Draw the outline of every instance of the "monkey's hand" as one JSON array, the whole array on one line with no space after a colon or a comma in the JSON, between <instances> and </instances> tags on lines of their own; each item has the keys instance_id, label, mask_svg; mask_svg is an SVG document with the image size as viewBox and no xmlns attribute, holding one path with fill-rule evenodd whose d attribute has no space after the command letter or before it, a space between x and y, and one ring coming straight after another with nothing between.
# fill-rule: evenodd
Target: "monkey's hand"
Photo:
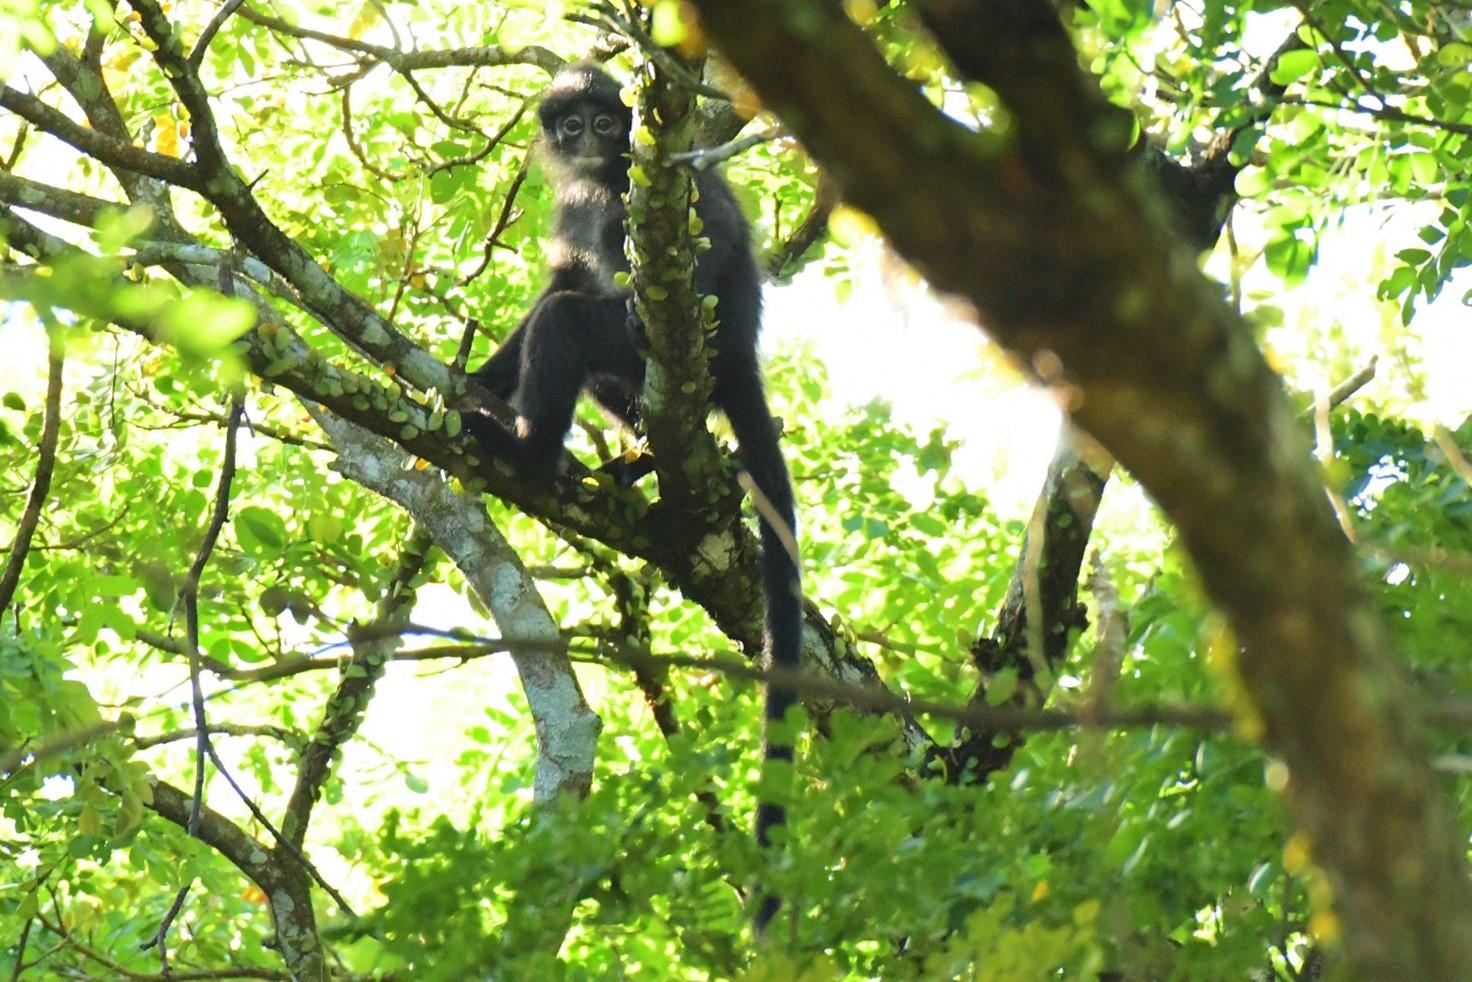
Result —
<instances>
[{"instance_id":1,"label":"monkey's hand","mask_svg":"<svg viewBox=\"0 0 1472 982\"><path fill-rule=\"evenodd\" d=\"M626 307L625 316L627 328L634 337L642 342L645 335L645 326L638 312L636 299L631 291L626 298L625 307Z\"/></svg>"}]
</instances>

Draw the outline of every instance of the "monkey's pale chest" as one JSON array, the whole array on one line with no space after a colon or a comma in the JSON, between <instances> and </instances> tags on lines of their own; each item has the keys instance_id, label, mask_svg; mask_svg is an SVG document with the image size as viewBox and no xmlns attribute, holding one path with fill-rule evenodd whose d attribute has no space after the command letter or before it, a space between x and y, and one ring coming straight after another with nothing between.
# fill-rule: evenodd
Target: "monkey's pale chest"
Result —
<instances>
[{"instance_id":1,"label":"monkey's pale chest","mask_svg":"<svg viewBox=\"0 0 1472 982\"><path fill-rule=\"evenodd\" d=\"M560 279L575 281L582 291L603 295L616 295L625 291L614 280L615 273L628 271L629 266L623 250L625 211L621 202L602 188L595 186L587 188L574 187L571 194L564 194L560 202L557 229L550 253L551 266Z\"/></svg>"}]
</instances>

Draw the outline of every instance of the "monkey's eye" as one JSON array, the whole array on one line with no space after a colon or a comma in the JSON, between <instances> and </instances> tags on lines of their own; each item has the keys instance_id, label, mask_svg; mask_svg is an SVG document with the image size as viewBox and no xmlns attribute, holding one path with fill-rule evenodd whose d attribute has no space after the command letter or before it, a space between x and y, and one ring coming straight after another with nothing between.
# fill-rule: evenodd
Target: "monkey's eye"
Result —
<instances>
[{"instance_id":1,"label":"monkey's eye","mask_svg":"<svg viewBox=\"0 0 1472 982\"><path fill-rule=\"evenodd\" d=\"M562 129L565 134L574 136L580 133L583 128L583 122L578 116L571 116L564 119L561 125Z\"/></svg>"},{"instance_id":2,"label":"monkey's eye","mask_svg":"<svg viewBox=\"0 0 1472 982\"><path fill-rule=\"evenodd\" d=\"M596 132L601 135L611 135L616 131L617 123L613 117L608 115L599 115L594 122L594 127Z\"/></svg>"}]
</instances>

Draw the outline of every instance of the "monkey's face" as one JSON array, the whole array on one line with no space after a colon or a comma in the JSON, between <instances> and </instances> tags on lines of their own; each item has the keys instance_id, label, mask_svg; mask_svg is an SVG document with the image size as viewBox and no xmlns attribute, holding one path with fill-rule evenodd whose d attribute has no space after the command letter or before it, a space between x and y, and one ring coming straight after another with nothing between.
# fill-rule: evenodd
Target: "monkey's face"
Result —
<instances>
[{"instance_id":1,"label":"monkey's face","mask_svg":"<svg viewBox=\"0 0 1472 982\"><path fill-rule=\"evenodd\" d=\"M584 172L597 170L617 161L629 151L629 137L626 118L597 103L582 101L569 105L566 110L550 119L544 127L545 136L552 151L563 163Z\"/></svg>"}]
</instances>

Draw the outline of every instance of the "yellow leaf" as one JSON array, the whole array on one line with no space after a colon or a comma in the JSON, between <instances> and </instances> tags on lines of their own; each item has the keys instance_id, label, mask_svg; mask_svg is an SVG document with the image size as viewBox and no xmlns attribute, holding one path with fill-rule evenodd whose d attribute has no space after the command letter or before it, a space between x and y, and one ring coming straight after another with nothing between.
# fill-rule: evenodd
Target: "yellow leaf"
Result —
<instances>
[{"instance_id":1,"label":"yellow leaf","mask_svg":"<svg viewBox=\"0 0 1472 982\"><path fill-rule=\"evenodd\" d=\"M1033 891L1031 897L1032 902L1038 902L1045 898L1049 892L1049 886L1048 881L1043 880L1038 882Z\"/></svg>"},{"instance_id":2,"label":"yellow leaf","mask_svg":"<svg viewBox=\"0 0 1472 982\"><path fill-rule=\"evenodd\" d=\"M179 127L170 115L161 115L156 117L154 121L157 128L155 136L156 151L160 154L176 158L180 156Z\"/></svg>"},{"instance_id":3,"label":"yellow leaf","mask_svg":"<svg viewBox=\"0 0 1472 982\"><path fill-rule=\"evenodd\" d=\"M1315 940L1321 943L1332 942L1340 935L1340 925L1337 917L1332 911L1319 911L1312 915L1308 923L1308 930Z\"/></svg>"},{"instance_id":4,"label":"yellow leaf","mask_svg":"<svg viewBox=\"0 0 1472 982\"><path fill-rule=\"evenodd\" d=\"M380 13L378 7L373 4L365 4L348 28L347 34L350 38L359 39L380 20Z\"/></svg>"},{"instance_id":5,"label":"yellow leaf","mask_svg":"<svg viewBox=\"0 0 1472 982\"><path fill-rule=\"evenodd\" d=\"M1283 870L1290 875L1295 875L1303 871L1310 861L1310 841L1304 834L1299 833L1292 836L1283 847Z\"/></svg>"},{"instance_id":6,"label":"yellow leaf","mask_svg":"<svg viewBox=\"0 0 1472 982\"><path fill-rule=\"evenodd\" d=\"M829 219L829 231L841 245L852 246L865 239L878 235L878 226L870 216L848 205L839 205L832 213Z\"/></svg>"},{"instance_id":7,"label":"yellow leaf","mask_svg":"<svg viewBox=\"0 0 1472 982\"><path fill-rule=\"evenodd\" d=\"M1269 366L1275 372L1281 374L1285 371L1288 366L1288 361L1280 351L1270 344L1264 344L1262 349L1263 355Z\"/></svg>"}]
</instances>

